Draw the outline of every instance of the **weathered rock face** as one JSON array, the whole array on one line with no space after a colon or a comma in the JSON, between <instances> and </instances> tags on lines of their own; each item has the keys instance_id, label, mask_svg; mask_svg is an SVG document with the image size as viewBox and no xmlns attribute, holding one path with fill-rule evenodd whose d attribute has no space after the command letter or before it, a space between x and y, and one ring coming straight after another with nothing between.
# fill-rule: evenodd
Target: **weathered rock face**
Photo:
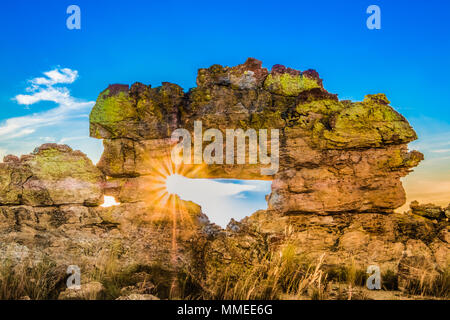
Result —
<instances>
[{"instance_id":1,"label":"weathered rock face","mask_svg":"<svg viewBox=\"0 0 450 320\"><path fill-rule=\"evenodd\" d=\"M46 144L36 149L32 154L20 157L7 156L0 165L0 262L11 261L15 264L22 264L26 261L36 264L46 260L56 263L62 276L69 265L76 265L80 267L85 280L89 280L88 274L117 265L117 270L132 265L157 265L168 273L182 269L189 261L189 256L186 252L186 245L201 228L209 223L208 219L202 214L199 206L189 202L175 201L174 195L160 202L149 201L148 197L142 201L135 198L118 206L106 207L98 206L104 202L104 191L111 183L106 181L104 174L80 151L74 151L66 145ZM127 184L121 188L122 193L119 199L127 200L133 197L133 188ZM61 298L79 298L79 294L68 290ZM84 290L90 291L88 283Z\"/></svg>"},{"instance_id":2,"label":"weathered rock face","mask_svg":"<svg viewBox=\"0 0 450 320\"><path fill-rule=\"evenodd\" d=\"M283 246L295 245L297 255L313 260L325 253L327 266L342 267L354 264L363 270L372 264L380 265L382 271L398 273L400 285L419 277L412 270L423 270L433 276L449 267L448 221L441 220L437 224L427 218L445 217L445 209L434 210L413 204L411 214L388 214L405 203L405 194L400 179L408 174L424 157L419 151L408 151L407 144L418 137L404 117L395 111L384 94L367 95L362 102L340 101L337 96L326 91L318 74L312 70L302 72L277 65L269 72L255 59L249 59L243 64L232 68L216 65L198 71L197 86L186 93L176 84L165 83L156 89L137 83L131 86L113 85L101 93L91 115L91 136L104 139L105 151L98 166L109 178L106 193L116 196L122 203L148 203L161 177L175 171L191 178L273 179L272 192L268 198L269 210L259 212L241 222L232 222L226 231L211 225L205 225L200 233L195 234L190 249L194 265L188 265L208 286L215 282L231 263L242 267ZM273 176L261 176L261 164L230 165L226 164L173 166L170 157L174 142L170 140L171 132L178 128L188 129L193 134L195 121L202 121L202 131L212 128L219 129L225 138L227 129L280 129L280 170Z\"/></svg>"},{"instance_id":3,"label":"weathered rock face","mask_svg":"<svg viewBox=\"0 0 450 320\"><path fill-rule=\"evenodd\" d=\"M413 201L410 205L411 210L413 214L419 215L430 219L435 219L440 220L445 218L449 218L449 208L442 208L436 205L432 204L426 204L420 205L417 201Z\"/></svg>"},{"instance_id":4,"label":"weathered rock face","mask_svg":"<svg viewBox=\"0 0 450 320\"><path fill-rule=\"evenodd\" d=\"M232 221L226 230L217 231L213 240L205 241L206 249L200 246L198 256L203 256L203 271L208 285L213 285L224 271L230 272L231 264L245 266L259 260L269 252L282 252L281 248L291 247L304 263L316 263L324 254L325 270L335 270L353 268L365 274L368 266L375 265L379 267L383 277L390 273L398 275L399 287L404 290L415 281L429 283L441 272L449 271L450 263L450 246L449 237L450 227L447 221L437 223L409 212L404 214L383 214L377 213L355 214L350 213L328 216L313 214L283 215L274 211L265 211L261 210L239 222ZM235 276L239 277L242 268L235 270Z\"/></svg>"},{"instance_id":5,"label":"weathered rock face","mask_svg":"<svg viewBox=\"0 0 450 320\"><path fill-rule=\"evenodd\" d=\"M19 158L12 156L5 157L4 162L0 164L0 205L14 205L43 206L76 205L97 206L103 202L103 188L104 176L82 152L70 150L70 147L52 144L46 144L36 149L33 154L23 156Z\"/></svg>"},{"instance_id":6,"label":"weathered rock face","mask_svg":"<svg viewBox=\"0 0 450 320\"><path fill-rule=\"evenodd\" d=\"M98 205L103 203L103 190L105 178L101 171L95 167L86 155L65 145L45 144L35 150L32 154L20 157L7 156L0 165L0 237L1 247L0 254L2 263L11 257L20 261L26 259L38 261L48 257L66 267L74 260L82 259L84 250L88 250L103 245L101 238L105 231L102 227L102 220L98 214Z\"/></svg>"},{"instance_id":7,"label":"weathered rock face","mask_svg":"<svg viewBox=\"0 0 450 320\"><path fill-rule=\"evenodd\" d=\"M177 128L184 128L193 132L194 121L201 121L203 131L212 128L220 129L225 137L225 129L280 129L280 171L274 176L263 176L260 171L262 164L226 165L189 165L182 168L184 175L194 178L274 179L273 189L269 199L269 208L284 213L310 212L325 214L344 212L391 212L405 203L405 196L400 179L422 160L423 156L418 151L408 152L407 143L416 139L416 134L405 119L391 107L384 94L369 95L361 102L339 101L336 95L328 93L324 88L318 74L312 70L302 72L276 65L270 73L256 59L249 59L243 64L232 68L215 65L207 69L200 69L197 78L197 87L186 93L177 85L164 82L161 87L153 88L137 83L131 86L113 85L101 93L91 114L91 136L104 139L105 151L99 165L100 169L109 177L132 179L132 184L137 186L138 193L146 193L147 180L136 177L157 175L162 163L171 163L170 154L173 144L170 140L171 133Z\"/></svg>"}]
</instances>

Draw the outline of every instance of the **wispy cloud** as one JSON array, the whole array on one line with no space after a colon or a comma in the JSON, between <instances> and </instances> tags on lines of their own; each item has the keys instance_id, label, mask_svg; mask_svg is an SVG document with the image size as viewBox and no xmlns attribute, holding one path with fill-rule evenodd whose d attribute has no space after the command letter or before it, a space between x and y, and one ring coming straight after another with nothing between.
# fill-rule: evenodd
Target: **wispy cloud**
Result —
<instances>
[{"instance_id":1,"label":"wispy cloud","mask_svg":"<svg viewBox=\"0 0 450 320\"><path fill-rule=\"evenodd\" d=\"M85 112L93 106L94 102L84 102L71 96L67 87L53 87L58 84L71 84L78 78L78 72L67 68L45 72L46 77L41 77L35 78L29 81L31 85L26 90L31 94L19 94L14 98L19 104L26 105L31 105L43 101L58 103L57 107L46 111L24 116L7 119L0 127L0 140L12 139L33 133L39 128L54 124L66 119L80 116L80 112Z\"/></svg>"},{"instance_id":2,"label":"wispy cloud","mask_svg":"<svg viewBox=\"0 0 450 320\"><path fill-rule=\"evenodd\" d=\"M44 73L45 77L39 77L32 80L31 81L32 84L38 86L44 85L48 86L52 86L56 84L70 84L74 82L78 77L78 71L67 68L60 69L55 69Z\"/></svg>"},{"instance_id":3,"label":"wispy cloud","mask_svg":"<svg viewBox=\"0 0 450 320\"><path fill-rule=\"evenodd\" d=\"M55 107L42 111L29 114L24 116L9 118L0 123L0 148L9 153L20 154L29 152L43 142L58 142L79 140L75 147L84 146L88 147L84 151L97 160L102 150L100 146L93 151L92 146L98 146L99 142L89 138L88 125L89 127L88 115L95 102L83 100L72 96L67 86L75 82L78 78L78 71L67 68L59 68L42 73L43 76L34 78L28 81L28 86L23 94L17 95L12 99L21 105L30 106L42 102L56 103Z\"/></svg>"},{"instance_id":4,"label":"wispy cloud","mask_svg":"<svg viewBox=\"0 0 450 320\"><path fill-rule=\"evenodd\" d=\"M178 175L173 175L168 178L167 184L168 190L190 200L199 196L203 198L207 198L219 196L227 197L230 196L236 196L246 191L250 191L256 189L256 186L249 184L240 184L229 182L224 182L207 179L191 179Z\"/></svg>"},{"instance_id":5,"label":"wispy cloud","mask_svg":"<svg viewBox=\"0 0 450 320\"><path fill-rule=\"evenodd\" d=\"M70 93L68 89L64 87L54 87L59 84L72 84L78 77L78 73L76 70L72 70L68 68L61 69L55 69L44 73L45 77L38 77L29 81L30 86L25 89L32 94L22 94L18 95L14 98L19 104L28 105L34 104L41 101L51 101L60 104L66 104L70 99Z\"/></svg>"},{"instance_id":6,"label":"wispy cloud","mask_svg":"<svg viewBox=\"0 0 450 320\"><path fill-rule=\"evenodd\" d=\"M267 204L265 200L265 195L270 193L271 181L246 181L202 179L191 179L177 175L168 177L167 184L168 191L179 195L181 199L188 201L192 201L198 204L202 207L202 211L209 217L211 221L223 227L226 227L231 218L238 220L250 215L257 210L267 208Z\"/></svg>"},{"instance_id":7,"label":"wispy cloud","mask_svg":"<svg viewBox=\"0 0 450 320\"><path fill-rule=\"evenodd\" d=\"M438 149L436 150L431 150L431 152L438 153L446 153L450 152L450 149Z\"/></svg>"}]
</instances>

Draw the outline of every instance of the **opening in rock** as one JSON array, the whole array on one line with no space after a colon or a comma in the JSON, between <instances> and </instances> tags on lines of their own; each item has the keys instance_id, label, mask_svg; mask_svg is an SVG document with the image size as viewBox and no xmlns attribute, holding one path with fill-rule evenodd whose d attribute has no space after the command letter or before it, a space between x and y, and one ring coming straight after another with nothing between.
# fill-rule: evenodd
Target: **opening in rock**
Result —
<instances>
[{"instance_id":1,"label":"opening in rock","mask_svg":"<svg viewBox=\"0 0 450 320\"><path fill-rule=\"evenodd\" d=\"M104 196L104 203L100 206L103 207L110 207L120 205L120 203L116 201L116 199L112 196Z\"/></svg>"},{"instance_id":2,"label":"opening in rock","mask_svg":"<svg viewBox=\"0 0 450 320\"><path fill-rule=\"evenodd\" d=\"M173 194L177 194L182 200L191 201L201 206L203 211L209 218L211 222L215 223L224 229L227 225L232 217L238 221L260 209L267 209L267 202L265 198L271 191L271 181L247 180L223 179L192 179L179 175L175 174L167 177L166 186L168 193Z\"/></svg>"}]
</instances>

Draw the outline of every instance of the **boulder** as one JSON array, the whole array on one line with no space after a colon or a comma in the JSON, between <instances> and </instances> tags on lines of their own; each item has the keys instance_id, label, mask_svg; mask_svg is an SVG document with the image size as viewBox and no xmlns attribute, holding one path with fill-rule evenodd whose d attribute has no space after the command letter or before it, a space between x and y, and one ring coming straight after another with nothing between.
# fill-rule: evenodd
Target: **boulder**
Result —
<instances>
[{"instance_id":1,"label":"boulder","mask_svg":"<svg viewBox=\"0 0 450 320\"><path fill-rule=\"evenodd\" d=\"M103 285L99 282L94 281L82 285L79 289L75 289L68 288L60 293L57 300L96 300L100 298L102 293L103 293L104 289Z\"/></svg>"},{"instance_id":2,"label":"boulder","mask_svg":"<svg viewBox=\"0 0 450 320\"><path fill-rule=\"evenodd\" d=\"M11 158L5 158L6 161L0 164L0 205L9 205L50 206L54 205L75 204L94 206L101 204L103 199L103 187L104 177L101 171L96 168L88 157L79 151L74 151L67 145L45 144L35 150L32 154L23 156L18 160L11 161Z\"/></svg>"},{"instance_id":3,"label":"boulder","mask_svg":"<svg viewBox=\"0 0 450 320\"><path fill-rule=\"evenodd\" d=\"M426 204L420 205L417 201L413 201L410 205L411 210L413 214L419 215L427 218L434 219L439 219L445 217L445 209L443 209L439 206L432 204Z\"/></svg>"}]
</instances>

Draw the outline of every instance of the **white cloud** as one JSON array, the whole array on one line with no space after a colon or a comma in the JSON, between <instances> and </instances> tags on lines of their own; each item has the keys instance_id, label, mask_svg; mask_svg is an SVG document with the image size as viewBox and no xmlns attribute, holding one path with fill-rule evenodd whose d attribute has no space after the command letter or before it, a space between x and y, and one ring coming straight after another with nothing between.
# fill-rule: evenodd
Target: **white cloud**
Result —
<instances>
[{"instance_id":1,"label":"white cloud","mask_svg":"<svg viewBox=\"0 0 450 320\"><path fill-rule=\"evenodd\" d=\"M61 144L65 144L69 142L78 140L82 140L86 138L85 136L75 136L73 137L65 137L59 140L57 143Z\"/></svg>"},{"instance_id":2,"label":"white cloud","mask_svg":"<svg viewBox=\"0 0 450 320\"><path fill-rule=\"evenodd\" d=\"M12 118L5 120L0 126L0 141L15 138L17 137L17 133L21 130L27 129L28 133L32 133L39 128L53 125L70 118L80 117L80 112L88 112L95 102L77 102L74 98L70 97L56 108L46 111L40 112L25 116Z\"/></svg>"},{"instance_id":3,"label":"white cloud","mask_svg":"<svg viewBox=\"0 0 450 320\"><path fill-rule=\"evenodd\" d=\"M24 136L29 135L35 132L35 129L27 128L23 129L22 129L17 132L10 135L9 134L9 139L12 139Z\"/></svg>"},{"instance_id":4,"label":"white cloud","mask_svg":"<svg viewBox=\"0 0 450 320\"><path fill-rule=\"evenodd\" d=\"M242 181L239 183L235 180L230 181L206 179L191 179L178 175L173 175L167 178L166 186L169 192L175 194L179 195L182 200L191 201L201 206L203 211L209 218L213 222L225 228L229 222L231 218L238 220L250 215L259 209L263 209L268 208L264 196L270 192L271 181Z\"/></svg>"},{"instance_id":5,"label":"white cloud","mask_svg":"<svg viewBox=\"0 0 450 320\"><path fill-rule=\"evenodd\" d=\"M49 136L45 136L47 137L39 137L40 140L47 142L52 142L56 141L56 138Z\"/></svg>"},{"instance_id":6,"label":"white cloud","mask_svg":"<svg viewBox=\"0 0 450 320\"><path fill-rule=\"evenodd\" d=\"M70 84L74 82L78 77L78 71L67 68L61 69L56 69L43 73L48 78L42 77L35 78L30 81L34 86L42 86L40 85L52 86L56 84Z\"/></svg>"},{"instance_id":7,"label":"white cloud","mask_svg":"<svg viewBox=\"0 0 450 320\"><path fill-rule=\"evenodd\" d=\"M65 85L71 84L78 79L78 71L67 68L58 68L44 73L44 77L38 77L30 80L25 94L19 94L12 99L19 104L29 106L41 102L57 103L55 107L44 111L31 113L24 116L7 119L0 123L0 146L5 152L18 155L30 152L43 142L70 141L77 140L73 147L77 147L88 154L95 161L99 159L102 150L101 141L89 138L89 124L88 115L95 102L82 100L72 96L69 89Z\"/></svg>"},{"instance_id":8,"label":"white cloud","mask_svg":"<svg viewBox=\"0 0 450 320\"><path fill-rule=\"evenodd\" d=\"M171 175L166 182L169 192L177 194L186 198L193 199L201 195L202 198L207 198L219 196L231 196L238 195L245 191L250 191L256 189L255 186L247 184L238 184L234 183L220 182L209 179L191 179L178 175Z\"/></svg>"},{"instance_id":9,"label":"white cloud","mask_svg":"<svg viewBox=\"0 0 450 320\"><path fill-rule=\"evenodd\" d=\"M36 92L30 95L25 95L21 94L16 96L15 99L19 104L27 105L28 106L36 103L42 101L49 101L57 103L67 103L70 98L70 92L65 88L55 88L50 87L46 88L41 88Z\"/></svg>"},{"instance_id":10,"label":"white cloud","mask_svg":"<svg viewBox=\"0 0 450 320\"><path fill-rule=\"evenodd\" d=\"M14 98L19 104L28 105L34 104L41 101L51 101L59 104L70 103L70 93L68 89L64 87L55 87L55 85L62 84L72 84L78 77L78 71L67 68L60 69L55 69L44 73L45 77L38 77L28 81L31 85L25 90L33 94L22 94L18 95Z\"/></svg>"},{"instance_id":11,"label":"white cloud","mask_svg":"<svg viewBox=\"0 0 450 320\"><path fill-rule=\"evenodd\" d=\"M436 150L431 150L431 152L438 153L446 153L450 152L450 149L438 149Z\"/></svg>"}]
</instances>

